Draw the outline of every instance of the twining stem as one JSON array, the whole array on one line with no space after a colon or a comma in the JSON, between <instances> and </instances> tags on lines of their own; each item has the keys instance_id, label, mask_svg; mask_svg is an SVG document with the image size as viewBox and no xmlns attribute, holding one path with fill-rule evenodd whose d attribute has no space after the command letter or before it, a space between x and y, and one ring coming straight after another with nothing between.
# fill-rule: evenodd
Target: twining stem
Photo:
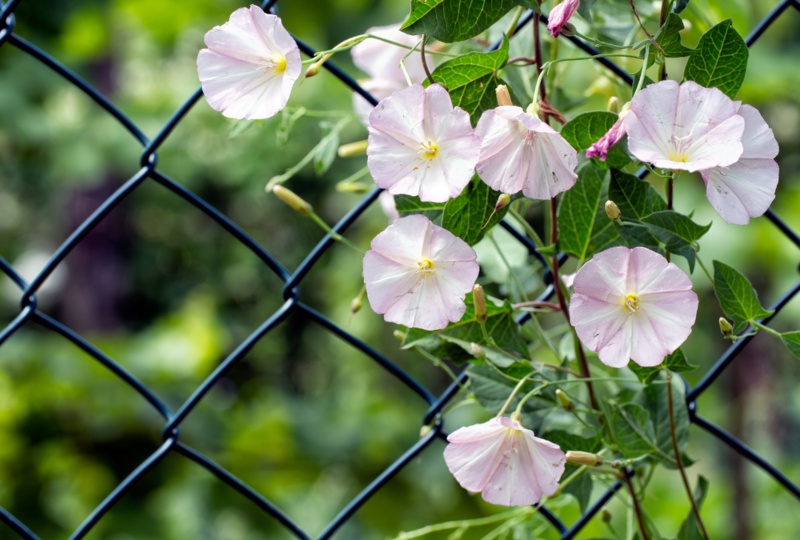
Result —
<instances>
[{"instance_id":1,"label":"twining stem","mask_svg":"<svg viewBox=\"0 0 800 540\"><path fill-rule=\"evenodd\" d=\"M628 0L631 8L640 27L644 32L647 36L649 40L662 54L667 55L663 49L655 40L652 35L648 32L646 28L643 24L634 3L634 0ZM645 56L645 60L647 61L647 56Z\"/></svg>"},{"instance_id":2,"label":"twining stem","mask_svg":"<svg viewBox=\"0 0 800 540\"><path fill-rule=\"evenodd\" d=\"M661 8L659 18L659 29L663 27L666 21L669 12L669 8L670 0L662 0ZM667 79L666 62L666 54L661 65L660 76L660 80L663 81Z\"/></svg>"},{"instance_id":3,"label":"twining stem","mask_svg":"<svg viewBox=\"0 0 800 540\"><path fill-rule=\"evenodd\" d=\"M666 383L668 402L668 410L670 425L670 432L675 459L676 464L679 471L696 519L704 539L709 540L709 537L701 517L699 509L693 495L683 464L679 448L678 443L672 393L672 378L670 370L666 370Z\"/></svg>"},{"instance_id":4,"label":"twining stem","mask_svg":"<svg viewBox=\"0 0 800 540\"><path fill-rule=\"evenodd\" d=\"M589 396L590 403L593 409L600 410L599 404L591 380L591 374L586 356L575 329L571 324L569 315L568 306L559 275L558 247L557 206L557 201L554 196L550 202L550 211L551 233L550 237L551 243L555 248L556 253L553 257L551 266L553 283L554 289L562 312L572 332L575 345L576 356L580 365L582 376L586 381L587 389Z\"/></svg>"},{"instance_id":5,"label":"twining stem","mask_svg":"<svg viewBox=\"0 0 800 540\"><path fill-rule=\"evenodd\" d=\"M542 52L539 29L540 25L540 15L538 12L534 14L534 18L532 23L533 29L534 53L534 57L537 69L537 74L540 75L536 92L542 101L546 101L546 90L544 82L541 76L543 69L543 65ZM548 118L544 118L545 123Z\"/></svg>"},{"instance_id":6,"label":"twining stem","mask_svg":"<svg viewBox=\"0 0 800 540\"><path fill-rule=\"evenodd\" d=\"M512 37L516 29L518 23L525 9L523 6L519 6L514 14L513 19L507 30L505 34L508 39Z\"/></svg>"},{"instance_id":7,"label":"twining stem","mask_svg":"<svg viewBox=\"0 0 800 540\"><path fill-rule=\"evenodd\" d=\"M627 470L622 472L622 478L628 489L632 500L634 511L642 540L649 540L649 537L647 533L639 501Z\"/></svg>"},{"instance_id":8,"label":"twining stem","mask_svg":"<svg viewBox=\"0 0 800 540\"><path fill-rule=\"evenodd\" d=\"M427 35L423 35L420 45L421 62L428 81L432 84L437 83L433 78L426 61L425 43L427 39Z\"/></svg>"}]
</instances>

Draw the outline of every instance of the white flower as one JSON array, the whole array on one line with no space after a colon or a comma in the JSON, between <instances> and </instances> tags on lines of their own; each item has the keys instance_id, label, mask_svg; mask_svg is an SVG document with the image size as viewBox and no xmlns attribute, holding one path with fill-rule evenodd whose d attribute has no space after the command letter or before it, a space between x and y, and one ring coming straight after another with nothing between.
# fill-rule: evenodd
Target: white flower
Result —
<instances>
[{"instance_id":1,"label":"white flower","mask_svg":"<svg viewBox=\"0 0 800 540\"><path fill-rule=\"evenodd\" d=\"M205 42L208 48L200 51L197 58L198 74L208 103L227 117L241 119L261 119L271 117L285 107L294 83L301 73L302 66L298 47L277 16L265 13L258 6L252 5L248 8L241 8L233 12L228 22L212 29L205 35Z\"/></svg>"},{"instance_id":2,"label":"white flower","mask_svg":"<svg viewBox=\"0 0 800 540\"><path fill-rule=\"evenodd\" d=\"M385 230L374 238L363 260L363 271L367 294L371 307L376 313L383 314L386 321L427 330L436 330L444 328L450 323L460 320L466 310L465 295L471 291L479 272L476 253L468 244L445 229L435 225L426 217L421 215L412 215L398 219Z\"/></svg>"},{"instance_id":3,"label":"white flower","mask_svg":"<svg viewBox=\"0 0 800 540\"><path fill-rule=\"evenodd\" d=\"M472 178L480 149L480 140L473 131L468 114L459 107L453 107L449 94L441 85L434 84L426 88L414 85L397 92L380 102L369 116L368 167L376 184L394 195L405 194L419 197L422 201L443 202L459 195Z\"/></svg>"}]
</instances>

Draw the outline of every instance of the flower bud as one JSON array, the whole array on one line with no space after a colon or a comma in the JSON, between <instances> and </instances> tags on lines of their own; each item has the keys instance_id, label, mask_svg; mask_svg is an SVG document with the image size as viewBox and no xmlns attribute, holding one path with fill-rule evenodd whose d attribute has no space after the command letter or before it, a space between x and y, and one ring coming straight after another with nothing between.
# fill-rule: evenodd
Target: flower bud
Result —
<instances>
[{"instance_id":1,"label":"flower bud","mask_svg":"<svg viewBox=\"0 0 800 540\"><path fill-rule=\"evenodd\" d=\"M733 328L730 322L724 317L719 317L719 327L723 337L727 339L731 338L733 332Z\"/></svg>"},{"instance_id":2,"label":"flower bud","mask_svg":"<svg viewBox=\"0 0 800 540\"><path fill-rule=\"evenodd\" d=\"M350 306L351 314L356 314L361 308L363 304L363 297L364 296L360 295L358 296L352 300Z\"/></svg>"},{"instance_id":3,"label":"flower bud","mask_svg":"<svg viewBox=\"0 0 800 540\"><path fill-rule=\"evenodd\" d=\"M289 189L277 184L272 189L273 194L290 207L303 216L308 216L314 211L311 205Z\"/></svg>"},{"instance_id":4,"label":"flower bud","mask_svg":"<svg viewBox=\"0 0 800 540\"><path fill-rule=\"evenodd\" d=\"M609 218L613 221L619 221L621 217L621 213L617 205L613 201L609 200L605 204L605 210Z\"/></svg>"},{"instance_id":5,"label":"flower bud","mask_svg":"<svg viewBox=\"0 0 800 540\"><path fill-rule=\"evenodd\" d=\"M513 105L509 91L506 85L498 85L496 88L496 94L498 106L511 106Z\"/></svg>"},{"instance_id":6,"label":"flower bud","mask_svg":"<svg viewBox=\"0 0 800 540\"><path fill-rule=\"evenodd\" d=\"M335 185L335 190L339 192L346 193L362 194L368 192L371 187L364 183L351 181L340 181Z\"/></svg>"},{"instance_id":7,"label":"flower bud","mask_svg":"<svg viewBox=\"0 0 800 540\"><path fill-rule=\"evenodd\" d=\"M592 453L580 451L568 451L566 454L566 461L579 465L594 466L601 466L604 462L602 456Z\"/></svg>"},{"instance_id":8,"label":"flower bud","mask_svg":"<svg viewBox=\"0 0 800 540\"><path fill-rule=\"evenodd\" d=\"M502 193L498 198L494 210L496 212L501 209L509 205L511 201L511 194Z\"/></svg>"},{"instance_id":9,"label":"flower bud","mask_svg":"<svg viewBox=\"0 0 800 540\"><path fill-rule=\"evenodd\" d=\"M392 335L399 341L404 341L406 337L405 333L399 330L395 330Z\"/></svg>"},{"instance_id":10,"label":"flower bud","mask_svg":"<svg viewBox=\"0 0 800 540\"><path fill-rule=\"evenodd\" d=\"M555 392L557 398L562 407L567 411L571 411L574 410L574 404L570 399L561 389L557 389Z\"/></svg>"},{"instance_id":11,"label":"flower bud","mask_svg":"<svg viewBox=\"0 0 800 540\"><path fill-rule=\"evenodd\" d=\"M430 425L425 425L420 428L419 438L421 439L423 438L431 432L432 428Z\"/></svg>"},{"instance_id":12,"label":"flower bud","mask_svg":"<svg viewBox=\"0 0 800 540\"><path fill-rule=\"evenodd\" d=\"M615 95L609 98L607 106L607 111L617 114L619 113L620 109L619 99Z\"/></svg>"},{"instance_id":13,"label":"flower bud","mask_svg":"<svg viewBox=\"0 0 800 540\"><path fill-rule=\"evenodd\" d=\"M473 288L473 302L475 313L475 317L478 322L483 323L487 320L488 315L487 314L485 297L483 289L481 285L475 284Z\"/></svg>"},{"instance_id":14,"label":"flower bud","mask_svg":"<svg viewBox=\"0 0 800 540\"><path fill-rule=\"evenodd\" d=\"M360 156L365 154L367 149L368 141L366 140L362 140L342 145L339 147L337 152L338 156L343 158L354 157Z\"/></svg>"},{"instance_id":15,"label":"flower bud","mask_svg":"<svg viewBox=\"0 0 800 540\"><path fill-rule=\"evenodd\" d=\"M470 346L471 353L473 357L479 360L485 359L486 355L484 350L481 346L476 343L472 342Z\"/></svg>"}]
</instances>

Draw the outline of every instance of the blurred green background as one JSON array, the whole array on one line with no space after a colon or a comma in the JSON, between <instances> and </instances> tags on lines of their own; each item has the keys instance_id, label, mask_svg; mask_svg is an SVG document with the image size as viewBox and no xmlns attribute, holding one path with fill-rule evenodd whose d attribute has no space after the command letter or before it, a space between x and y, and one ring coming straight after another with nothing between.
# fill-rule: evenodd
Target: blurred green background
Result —
<instances>
[{"instance_id":1,"label":"blurred green background","mask_svg":"<svg viewBox=\"0 0 800 540\"><path fill-rule=\"evenodd\" d=\"M281 282L257 258L191 205L149 180L121 203L70 255L38 296L40 308L96 344L176 409L225 356L281 304ZM363 355L305 318L293 315L260 343L219 383L182 425L180 439L228 469L275 503L311 535L318 534L348 501L416 441L426 403ZM63 537L76 528L105 496L159 446L162 419L139 395L65 339L28 323L0 348L0 503L44 538ZM137 170L141 146L83 93L8 43L0 49L0 254L29 280L76 226ZM151 138L198 86L195 59L206 32L243 4L230 0L70 0L57 3L27 0L18 7L16 33L46 50L102 91ZM296 87L287 114L301 106L311 111L289 129L282 116L248 125L226 120L200 100L159 151L159 170L194 191L229 216L292 271L323 233L263 191L268 180L298 162L321 138L321 120L312 111L351 111L351 93L326 72ZM192 462L173 453L137 484L87 537L110 539L266 539L290 537L268 516ZM796 482L800 481L800 365L774 339L759 335L699 403L701 414L738 436ZM797 500L767 476L694 427L689 452L696 462L689 473L708 476L712 487L702 512L713 538L782 539L797 536ZM753 49L741 100L760 108L781 144L781 182L773 208L793 229L800 230L798 178L800 168L799 13L791 8ZM438 441L373 497L338 534L338 539L385 538L435 522L491 515L501 510L463 492L446 470ZM702 242L701 258L733 264L749 276L767 304L797 280L798 250L763 217L744 228L724 224L706 203L700 178L687 175L676 186L676 207L715 225ZM366 307L353 317L348 307L362 286L360 259L342 245L325 255L301 286L300 299L401 365L434 393L446 388L449 378L418 355L400 352L392 329ZM313 46L324 49L371 26L401 22L408 8L406 0L281 1L284 26ZM567 114L604 107L609 94L630 95L598 67L580 61L557 71L554 104ZM288 183L333 224L360 198L335 191L334 184L364 167L364 158L337 161L320 177L309 166ZM684 349L699 369L686 378L694 384L726 347L716 327L720 313L707 279L699 270L692 276L702 300L696 329ZM692 47L709 26L729 16L743 36L777 1L692 2L683 16L691 23L683 42ZM667 537L674 536L689 507L676 474L659 474L643 503ZM347 236L363 247L387 222L377 206L357 222ZM598 9L593 23L602 35L617 36L634 23L615 14L628 2L616 1L611 12ZM5 325L18 314L19 291L4 276L0 280L0 324ZM554 537L537 516L507 533L509 538ZM448 414L448 428L487 418L475 405ZM794 300L774 322L779 329L799 329L800 304ZM343 132L342 143L366 138L366 130L354 119ZM596 518L578 538L612 535ZM557 510L569 524L579 515L575 501L568 500ZM619 502L610 506L616 528L624 528L625 506ZM528 32L512 44L512 54L530 54ZM523 95L530 72L507 74ZM575 49L561 40L548 54L576 55ZM522 275L532 262L520 253L512 261ZM640 10L650 23L658 5L642 3ZM344 53L335 60L361 78ZM463 538L482 538L491 528L469 531ZM0 538L15 537L0 525ZM669 64L672 78L682 66Z\"/></svg>"}]
</instances>

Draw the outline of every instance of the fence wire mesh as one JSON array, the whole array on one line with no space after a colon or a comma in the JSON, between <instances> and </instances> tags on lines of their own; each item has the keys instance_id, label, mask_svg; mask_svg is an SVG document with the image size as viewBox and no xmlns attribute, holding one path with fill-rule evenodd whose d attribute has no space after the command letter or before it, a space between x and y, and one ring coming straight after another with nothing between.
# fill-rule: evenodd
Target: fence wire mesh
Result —
<instances>
[{"instance_id":1,"label":"fence wire mesh","mask_svg":"<svg viewBox=\"0 0 800 540\"><path fill-rule=\"evenodd\" d=\"M51 256L42 270L29 283L1 256L0 269L20 290L19 313L0 333L0 346L26 325L36 325L67 339L137 392L163 419L162 444L106 496L72 533L70 539L84 538L127 493L159 463L171 454L179 454L205 469L271 517L297 539L311 539L311 535L272 502L246 483L181 439L180 428L205 397L233 366L243 361L250 350L269 333L279 331L281 323L291 315L306 318L366 355L417 395L428 406L420 425L433 425L432 429L391 463L336 515L315 539L330 539L374 495L413 460L438 440L445 440L447 435L440 414L457 393L467 374L463 372L442 394L436 395L387 357L302 301L300 292L305 278L335 244L331 235L326 235L294 270L290 270L234 222L208 202L158 169L157 152L201 97L201 88L194 92L150 140L138 126L99 91L54 57L15 32L15 12L20 0L0 2L0 47L16 49L41 63L90 97L141 145L140 169L103 202L69 236ZM37 292L71 252L132 193L148 182L154 182L195 207L255 255L282 283L283 304L229 354L178 408L174 409L118 362L82 336L38 308ZM734 342L694 387L686 389L686 402L691 422L763 470L795 497L800 499L800 487L774 466L741 441L701 416L698 411L698 399L736 359L753 337L749 336ZM574 523L564 523L544 506L539 511L564 539L574 538L623 485L618 480L593 502L586 512ZM782 16L800 8L798 0L783 0L753 28L746 41L749 48ZM10 530L17 537L32 540L40 539L29 524L24 523L4 508L0 508L0 520L7 530L0 535L5 538ZM375 188L332 228L338 233L344 233L377 199L381 189ZM350 76L331 62L324 67L344 84L375 105L376 100ZM800 236L771 210L766 215L779 232L800 248ZM800 290L799 280L768 308L775 313L763 322L768 324ZM616 76L630 83L630 76L607 58L597 58L598 62ZM505 222L504 227L535 256L540 257L534 245ZM596 56L598 51L577 37L569 40L588 55ZM533 17L529 11L519 22L517 30L532 23ZM315 52L309 45L297 40L301 51L310 57ZM276 10L277 0L261 4L264 10ZM553 291L550 285L539 300L549 299ZM15 73L4 73L3 77L14 77ZM539 22L547 24L543 15Z\"/></svg>"}]
</instances>

